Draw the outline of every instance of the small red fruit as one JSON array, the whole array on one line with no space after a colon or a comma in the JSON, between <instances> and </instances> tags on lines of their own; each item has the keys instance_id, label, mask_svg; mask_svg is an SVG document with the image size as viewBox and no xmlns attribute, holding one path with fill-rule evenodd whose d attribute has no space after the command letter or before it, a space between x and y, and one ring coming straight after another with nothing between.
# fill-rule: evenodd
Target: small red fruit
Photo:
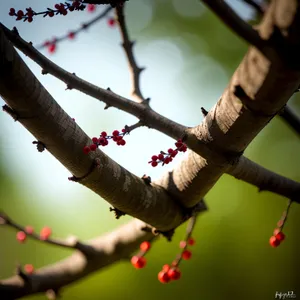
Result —
<instances>
[{"instance_id":1,"label":"small red fruit","mask_svg":"<svg viewBox=\"0 0 300 300\"><path fill-rule=\"evenodd\" d=\"M32 274L34 272L34 268L32 264L26 264L24 267L25 272L28 274Z\"/></svg>"},{"instance_id":2,"label":"small red fruit","mask_svg":"<svg viewBox=\"0 0 300 300\"><path fill-rule=\"evenodd\" d=\"M162 271L167 272L170 270L170 265L166 264L162 267Z\"/></svg>"},{"instance_id":3,"label":"small red fruit","mask_svg":"<svg viewBox=\"0 0 300 300\"><path fill-rule=\"evenodd\" d=\"M88 12L94 12L96 8L97 7L93 4L88 4L87 8Z\"/></svg>"},{"instance_id":4,"label":"small red fruit","mask_svg":"<svg viewBox=\"0 0 300 300\"><path fill-rule=\"evenodd\" d=\"M195 244L195 240L193 238L189 238L188 241L188 245L192 245L191 246Z\"/></svg>"},{"instance_id":5,"label":"small red fruit","mask_svg":"<svg viewBox=\"0 0 300 300\"><path fill-rule=\"evenodd\" d=\"M168 283L170 281L170 277L168 276L168 272L160 271L158 274L158 280L162 283Z\"/></svg>"},{"instance_id":6,"label":"small red fruit","mask_svg":"<svg viewBox=\"0 0 300 300\"><path fill-rule=\"evenodd\" d=\"M48 48L49 53L54 53L56 49L56 45L57 44L53 43L49 45Z\"/></svg>"},{"instance_id":7,"label":"small red fruit","mask_svg":"<svg viewBox=\"0 0 300 300\"><path fill-rule=\"evenodd\" d=\"M112 133L113 136L116 137L119 135L119 131L118 130L114 130Z\"/></svg>"},{"instance_id":8,"label":"small red fruit","mask_svg":"<svg viewBox=\"0 0 300 300\"><path fill-rule=\"evenodd\" d=\"M187 244L186 241L180 241L179 247L183 249L184 248L185 248Z\"/></svg>"},{"instance_id":9,"label":"small red fruit","mask_svg":"<svg viewBox=\"0 0 300 300\"><path fill-rule=\"evenodd\" d=\"M91 151L95 151L97 149L97 145L96 144L92 144L91 146L90 144L90 149Z\"/></svg>"},{"instance_id":10,"label":"small red fruit","mask_svg":"<svg viewBox=\"0 0 300 300\"><path fill-rule=\"evenodd\" d=\"M171 280L176 280L180 279L181 275L181 273L179 269L177 268L172 268L168 271L168 275Z\"/></svg>"},{"instance_id":11,"label":"small red fruit","mask_svg":"<svg viewBox=\"0 0 300 300\"><path fill-rule=\"evenodd\" d=\"M109 18L107 22L110 27L114 27L116 21L114 20L116 19L110 18L110 20Z\"/></svg>"},{"instance_id":12,"label":"small red fruit","mask_svg":"<svg viewBox=\"0 0 300 300\"><path fill-rule=\"evenodd\" d=\"M159 164L155 161L152 161L151 163L152 167L155 167Z\"/></svg>"},{"instance_id":13,"label":"small red fruit","mask_svg":"<svg viewBox=\"0 0 300 300\"><path fill-rule=\"evenodd\" d=\"M42 228L42 229L40 233L40 238L43 240L47 240L50 236L52 233L52 231L50 227L46 227Z\"/></svg>"},{"instance_id":14,"label":"small red fruit","mask_svg":"<svg viewBox=\"0 0 300 300\"><path fill-rule=\"evenodd\" d=\"M285 239L285 234L284 233L280 231L281 232L278 232L275 236L275 238L281 242L282 241Z\"/></svg>"},{"instance_id":15,"label":"small red fruit","mask_svg":"<svg viewBox=\"0 0 300 300\"><path fill-rule=\"evenodd\" d=\"M34 232L34 228L33 227L28 225L28 226L25 227L25 230L27 234L32 234Z\"/></svg>"},{"instance_id":16,"label":"small red fruit","mask_svg":"<svg viewBox=\"0 0 300 300\"><path fill-rule=\"evenodd\" d=\"M86 146L83 148L83 152L86 154L87 154L91 151L90 147Z\"/></svg>"},{"instance_id":17,"label":"small red fruit","mask_svg":"<svg viewBox=\"0 0 300 300\"><path fill-rule=\"evenodd\" d=\"M280 244L280 240L279 240L274 236L272 236L269 240L270 245L275 248L279 246Z\"/></svg>"},{"instance_id":18,"label":"small red fruit","mask_svg":"<svg viewBox=\"0 0 300 300\"><path fill-rule=\"evenodd\" d=\"M74 39L75 37L75 33L73 32L69 32L68 35L69 40L70 39Z\"/></svg>"},{"instance_id":19,"label":"small red fruit","mask_svg":"<svg viewBox=\"0 0 300 300\"><path fill-rule=\"evenodd\" d=\"M140 249L145 252L149 250L151 247L151 245L149 241L145 241L140 244Z\"/></svg>"},{"instance_id":20,"label":"small red fruit","mask_svg":"<svg viewBox=\"0 0 300 300\"><path fill-rule=\"evenodd\" d=\"M27 237L26 233L22 231L19 231L16 236L17 240L21 243L24 243Z\"/></svg>"},{"instance_id":21,"label":"small red fruit","mask_svg":"<svg viewBox=\"0 0 300 300\"><path fill-rule=\"evenodd\" d=\"M138 256L134 256L131 258L131 262L134 267L138 269L145 267L146 263L146 259L143 257Z\"/></svg>"},{"instance_id":22,"label":"small red fruit","mask_svg":"<svg viewBox=\"0 0 300 300\"><path fill-rule=\"evenodd\" d=\"M191 251L187 250L184 250L182 254L182 259L187 260L189 260L190 259L192 255Z\"/></svg>"}]
</instances>

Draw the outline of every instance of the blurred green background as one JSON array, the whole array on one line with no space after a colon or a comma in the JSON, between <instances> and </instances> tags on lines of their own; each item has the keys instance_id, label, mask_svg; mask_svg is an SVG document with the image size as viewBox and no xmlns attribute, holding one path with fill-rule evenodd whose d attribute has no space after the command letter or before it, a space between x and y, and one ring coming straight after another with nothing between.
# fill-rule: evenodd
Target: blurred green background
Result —
<instances>
[{"instance_id":1,"label":"blurred green background","mask_svg":"<svg viewBox=\"0 0 300 300\"><path fill-rule=\"evenodd\" d=\"M184 235L185 225L180 227L171 243L161 240L157 242L148 256L148 266L142 270L136 270L128 263L124 262L116 264L63 289L62 299L108 300L123 299L204 299L209 300L222 299L274 299L276 292L292 292L300 296L299 228L300 222L298 205L293 205L285 227L286 239L277 249L270 248L268 241L286 205L287 199L268 193L258 193L256 188L224 175L206 197L210 211L199 217L194 235L196 242L191 260L182 264L182 279L164 286L158 282L157 275L163 264L172 262L179 250L178 245ZM142 75L142 89L146 97L151 97L153 108L170 118L189 126L194 126L202 121L200 107L211 108L218 99L246 51L247 45L226 28L218 19L196 0L158 0L148 1L130 0L126 10L130 34L138 42L134 50L139 65L148 67ZM46 152L39 154L31 143L35 138L6 114L1 113L0 121L0 208L15 220L24 225L30 224L38 230L45 225L51 226L55 236L64 238L72 233L84 241L111 230L128 221L130 216L117 221L108 210L109 205L96 195L82 186L69 182L66 178L71 175L58 161ZM130 80L127 65L120 44L119 31L115 28L109 28L104 20L80 35L73 41L62 42L51 59L68 70L104 88L109 87L117 93L129 97ZM104 111L104 104L76 91L65 91L65 86L53 77L41 75L39 67L22 55L32 70L58 102L90 136L98 135L102 130L112 131L134 123L134 118L112 108ZM277 116L259 135L246 151L246 156L272 170L299 181L300 146L299 137ZM56 1L22 1L0 2L0 21L9 27L17 26L21 35L35 44L39 44L47 39L64 34L99 13L104 8L99 6L94 14L73 12L65 17L37 18L30 24L16 21L7 14L10 8L23 9L30 6L37 11L54 5ZM103 150L136 175L149 174L154 180L177 163L164 167L152 168L146 163L152 155L171 146L174 141L152 130L144 128L135 131L127 139L126 149L112 145ZM30 240L23 245L17 243L14 229L0 226L0 280L13 275L16 262L31 263L38 268L69 256L72 252ZM233 0L229 3L246 19L254 19L253 12L239 0ZM295 96L289 103L300 113L299 97ZM45 299L45 294L25 297L32 300ZM5 102L0 98L1 106Z\"/></svg>"}]
</instances>

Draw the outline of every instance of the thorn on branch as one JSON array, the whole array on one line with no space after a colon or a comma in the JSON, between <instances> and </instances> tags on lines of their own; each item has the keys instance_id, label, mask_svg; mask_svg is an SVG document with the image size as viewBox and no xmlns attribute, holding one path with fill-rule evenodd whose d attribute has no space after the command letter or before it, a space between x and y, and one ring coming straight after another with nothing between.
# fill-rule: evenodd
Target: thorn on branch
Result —
<instances>
[{"instance_id":1,"label":"thorn on branch","mask_svg":"<svg viewBox=\"0 0 300 300\"><path fill-rule=\"evenodd\" d=\"M2 110L10 115L14 120L14 121L18 121L20 118L19 114L13 109L7 105L6 104L2 106Z\"/></svg>"},{"instance_id":2,"label":"thorn on branch","mask_svg":"<svg viewBox=\"0 0 300 300\"><path fill-rule=\"evenodd\" d=\"M16 27L13 27L12 32L14 34L18 36L20 36L18 31Z\"/></svg>"},{"instance_id":3,"label":"thorn on branch","mask_svg":"<svg viewBox=\"0 0 300 300\"><path fill-rule=\"evenodd\" d=\"M104 110L105 110L111 107L111 105L106 104L104 108Z\"/></svg>"},{"instance_id":4,"label":"thorn on branch","mask_svg":"<svg viewBox=\"0 0 300 300\"><path fill-rule=\"evenodd\" d=\"M39 141L33 141L32 144L36 144L36 145L38 152L43 152L46 148L46 146L43 142Z\"/></svg>"},{"instance_id":5,"label":"thorn on branch","mask_svg":"<svg viewBox=\"0 0 300 300\"><path fill-rule=\"evenodd\" d=\"M172 229L168 231L164 232L160 231L156 229L152 229L154 230L152 231L154 235L158 235L160 234L166 238L167 240L167 241L171 242L175 232L175 229Z\"/></svg>"},{"instance_id":6,"label":"thorn on branch","mask_svg":"<svg viewBox=\"0 0 300 300\"><path fill-rule=\"evenodd\" d=\"M204 117L206 117L208 113L208 111L202 107L201 106L201 111Z\"/></svg>"},{"instance_id":7,"label":"thorn on branch","mask_svg":"<svg viewBox=\"0 0 300 300\"><path fill-rule=\"evenodd\" d=\"M150 185L151 185L151 177L146 175L145 173L141 178L142 178L145 183L145 184Z\"/></svg>"},{"instance_id":8,"label":"thorn on branch","mask_svg":"<svg viewBox=\"0 0 300 300\"><path fill-rule=\"evenodd\" d=\"M45 69L42 69L41 72L42 75L46 75L50 73Z\"/></svg>"},{"instance_id":9,"label":"thorn on branch","mask_svg":"<svg viewBox=\"0 0 300 300\"><path fill-rule=\"evenodd\" d=\"M118 209L114 207L112 208L111 206L109 209L110 213L111 212L113 211L115 215L115 218L118 219L122 216L123 216L127 214Z\"/></svg>"}]
</instances>

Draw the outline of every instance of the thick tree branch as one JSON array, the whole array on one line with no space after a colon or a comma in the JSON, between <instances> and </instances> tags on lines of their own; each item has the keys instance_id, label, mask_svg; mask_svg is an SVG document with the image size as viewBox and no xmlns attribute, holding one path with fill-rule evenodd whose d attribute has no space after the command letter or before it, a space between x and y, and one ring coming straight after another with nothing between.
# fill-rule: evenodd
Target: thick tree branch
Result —
<instances>
[{"instance_id":1,"label":"thick tree branch","mask_svg":"<svg viewBox=\"0 0 300 300\"><path fill-rule=\"evenodd\" d=\"M210 112L201 125L193 129L187 131L186 145L195 152L190 152L188 157L175 169L156 182L164 187L168 193L176 197L185 206L191 207L213 186L223 173L228 171L233 163L235 163L243 150L246 146L255 136L270 120L288 99L290 91L295 88L299 81L298 72L292 71L282 63L279 64L275 63L275 69L268 71L269 65L267 58L262 58L255 49L251 49L242 63L239 69L234 76L230 86L231 91L227 90L218 105ZM271 99L274 99L274 103L267 101L269 97L257 98L263 101L249 101L250 97L243 97L237 98L235 94L237 84L243 76L248 76L255 77L250 87L249 80L245 82L244 86L251 89L248 92L253 95L257 92L269 93ZM151 110L147 110L146 124L153 123L161 131L173 137L173 135L170 127L160 125L165 119ZM249 68L244 67L252 63L252 59L255 61L259 60L260 64L254 64L254 71L258 65L260 69L256 71L261 75L256 77L256 73L247 74ZM20 44L20 39L14 35L12 39L17 41L20 49L26 53L32 54L26 42ZM230 125L232 134L226 134L219 126L223 124ZM275 83L274 87L280 87L270 90L268 86L270 80ZM130 103L139 106L138 111L141 105L127 100L126 105L122 102L121 106L125 106ZM288 89L282 89L280 84L286 85L289 81ZM246 136L240 139L242 133L240 128L243 128ZM65 72L63 69L59 76L64 77ZM272 23L266 23L266 27L272 27ZM237 147L241 151L236 151L233 147ZM40 55L37 51L33 56ZM235 109L235 106L241 110L240 112ZM226 122L224 123L220 122L223 118ZM277 56L271 60L278 60ZM203 157L196 155L196 153L203 155ZM240 99L246 104L241 104ZM165 129L169 130L161 130L161 126ZM267 81L263 80L268 77ZM42 59L38 56L38 60ZM89 86L88 82L85 86Z\"/></svg>"},{"instance_id":2,"label":"thick tree branch","mask_svg":"<svg viewBox=\"0 0 300 300\"><path fill-rule=\"evenodd\" d=\"M63 260L35 271L33 275L27 275L27 281L25 281L19 276L14 276L4 280L0 280L0 299L11 300L33 294L44 292L51 289L57 290L107 266L123 259L128 259L132 253L137 249L142 241L153 239L153 233L141 230L146 226L145 223L135 219L124 225L114 231L103 236L98 237L86 243L86 247L88 247L91 255L87 256L80 251L76 251L70 256Z\"/></svg>"},{"instance_id":3,"label":"thick tree branch","mask_svg":"<svg viewBox=\"0 0 300 300\"><path fill-rule=\"evenodd\" d=\"M168 195L164 189L155 184L146 185L143 180L123 168L98 149L90 155L85 155L82 150L84 146L91 144L91 140L82 130L63 110L39 82L6 39L4 34L0 31L0 94L7 103L19 116L19 122L31 132L37 140L46 145L48 151L58 159L76 178L82 178L79 182L100 195L112 205L125 213L143 220L162 231L166 231L176 227L185 219L185 213L179 205ZM136 103L126 100L131 103Z\"/></svg>"}]
</instances>

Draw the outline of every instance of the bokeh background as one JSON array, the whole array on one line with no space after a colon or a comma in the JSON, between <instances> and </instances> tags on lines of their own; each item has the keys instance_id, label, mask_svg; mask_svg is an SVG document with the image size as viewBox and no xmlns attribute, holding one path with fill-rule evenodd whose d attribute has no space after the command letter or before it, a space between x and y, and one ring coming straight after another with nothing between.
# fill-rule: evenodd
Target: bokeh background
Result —
<instances>
[{"instance_id":1,"label":"bokeh background","mask_svg":"<svg viewBox=\"0 0 300 300\"><path fill-rule=\"evenodd\" d=\"M300 208L294 204L284 230L288 238L276 249L270 248L268 241L287 203L285 198L269 193L258 193L256 188L225 175L205 197L210 210L199 218L194 235L196 242L191 260L182 264L182 279L164 286L158 282L157 275L163 264L172 262L179 250L178 245L185 232L185 225L180 227L171 243L161 240L157 242L148 256L148 266L142 270L136 270L127 262L118 263L63 289L62 299L108 300L157 299L221 299L273 299L276 292L292 291L300 297L299 218ZM211 108L218 99L246 51L247 45L229 30L197 0L130 0L125 10L131 37L138 41L134 50L139 65L147 67L140 80L145 97L151 97L151 104L159 113L188 126L199 124L202 119L200 107ZM51 226L56 237L77 236L84 241L114 229L129 220L127 216L116 221L109 211L109 205L98 196L82 186L68 181L69 172L47 152L38 153L32 143L34 137L5 113L0 113L0 208L21 224L34 226L37 230L46 225ZM72 41L68 40L59 44L56 53L50 55L42 50L57 64L85 79L104 88L108 87L123 96L130 97L130 80L126 60L120 44L119 29L109 27L105 18ZM104 104L75 90L65 91L65 85L51 75L43 76L39 66L22 55L25 61L42 83L65 110L91 136L98 135L102 130L111 131L134 123L136 119L116 109L103 110ZM272 170L299 181L300 145L299 137L277 116L257 137L245 152L246 156ZM55 1L24 0L0 1L0 21L10 28L16 26L24 39L36 45L77 28L104 9L100 5L94 13L76 12L53 18L36 17L32 23L17 22L8 15L9 8L24 9L30 6L37 11L54 6ZM127 137L126 148L111 145L102 150L136 175L148 174L154 179L173 167L180 158L168 166L153 168L146 164L152 155L173 145L173 140L153 130L140 128ZM23 245L17 243L13 229L2 226L0 230L0 280L13 275L16 263L32 263L36 269L71 255L71 251L30 240ZM256 19L253 11L240 0L230 0L230 4L247 20ZM295 96L289 103L300 113L299 97ZM32 300L45 299L45 295L36 295L25 298ZM5 102L0 98L1 106Z\"/></svg>"}]
</instances>

